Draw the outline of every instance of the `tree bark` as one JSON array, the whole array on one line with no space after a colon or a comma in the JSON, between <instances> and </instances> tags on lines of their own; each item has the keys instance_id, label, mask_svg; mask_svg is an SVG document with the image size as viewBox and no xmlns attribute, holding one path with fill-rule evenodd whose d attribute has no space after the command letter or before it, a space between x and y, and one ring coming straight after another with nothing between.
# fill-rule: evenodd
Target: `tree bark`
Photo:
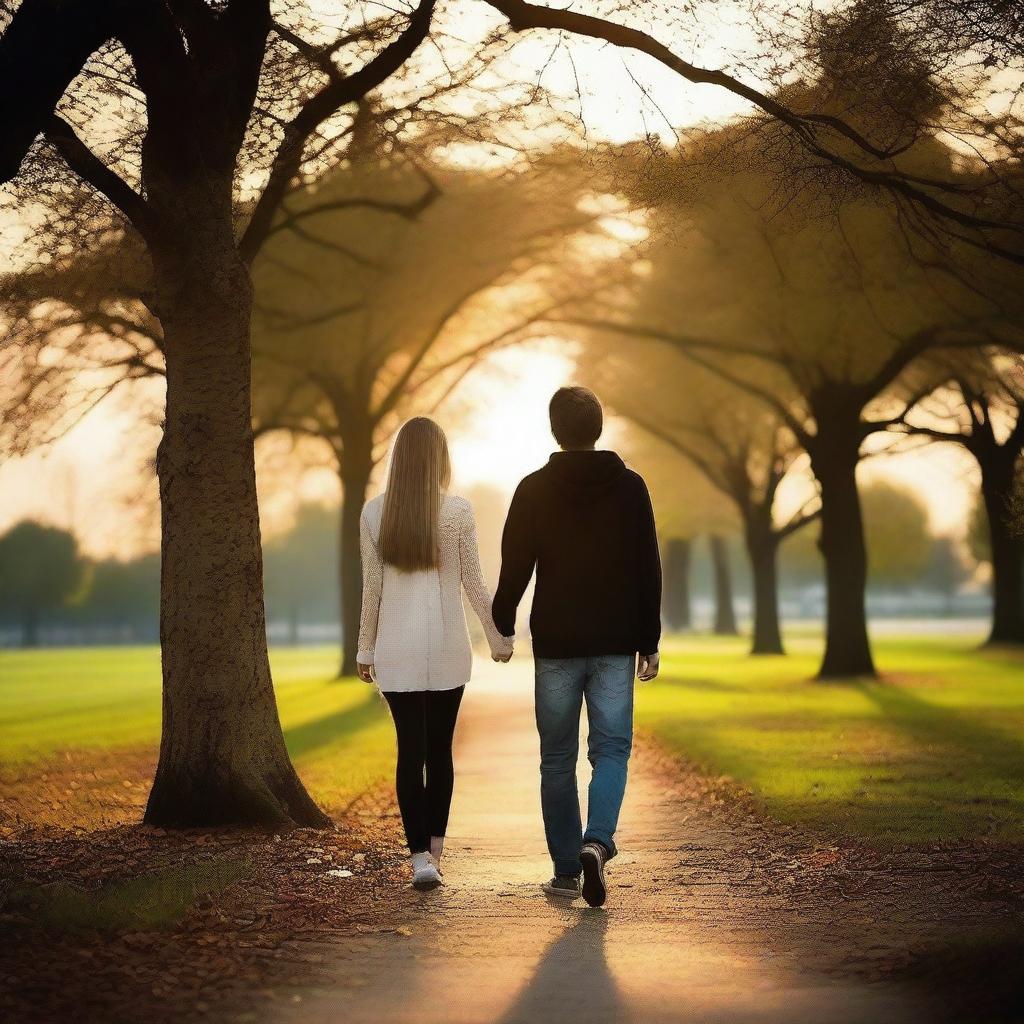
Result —
<instances>
[{"instance_id":1,"label":"tree bark","mask_svg":"<svg viewBox=\"0 0 1024 1024\"><path fill-rule=\"evenodd\" d=\"M216 211L202 210L195 220L196 243L189 252L185 242L156 270L157 302L164 331L167 377L166 420L157 458L162 520L161 635L163 682L163 727L159 762L144 821L161 826L278 825L328 826L329 820L310 798L290 762L278 716L268 660L250 401L250 343L251 281L235 250L227 216L218 233Z\"/></svg>"},{"instance_id":2,"label":"tree bark","mask_svg":"<svg viewBox=\"0 0 1024 1024\"><path fill-rule=\"evenodd\" d=\"M839 402L829 410L816 410L817 433L810 447L811 466L821 489L821 535L819 544L824 559L827 599L824 657L818 675L818 679L837 679L876 675L868 634L866 610L866 591L868 562L860 499L856 475L862 437L859 410L847 412Z\"/></svg>"},{"instance_id":3,"label":"tree bark","mask_svg":"<svg viewBox=\"0 0 1024 1024\"><path fill-rule=\"evenodd\" d=\"M726 541L720 535L714 534L710 536L710 545L713 567L715 610L713 629L715 635L738 635L732 591L731 570Z\"/></svg>"},{"instance_id":4,"label":"tree bark","mask_svg":"<svg viewBox=\"0 0 1024 1024\"><path fill-rule=\"evenodd\" d=\"M372 426L368 425L363 429L346 433L340 469L342 499L340 523L339 572L342 657L338 677L352 676L356 674L356 661L361 610L362 570L360 547L360 520L373 468L372 445Z\"/></svg>"},{"instance_id":5,"label":"tree bark","mask_svg":"<svg viewBox=\"0 0 1024 1024\"><path fill-rule=\"evenodd\" d=\"M1009 523L1009 505L1015 484L1016 453L1001 447L988 453L975 451L981 471L981 486L991 540L992 590L993 604L991 628L987 643L995 645L1024 645L1024 541L1012 534Z\"/></svg>"},{"instance_id":6,"label":"tree bark","mask_svg":"<svg viewBox=\"0 0 1024 1024\"><path fill-rule=\"evenodd\" d=\"M746 524L745 541L751 568L753 592L753 621L751 655L767 655L784 654L779 615L777 559L779 539L772 526L770 509L767 509L767 522L751 521Z\"/></svg>"},{"instance_id":7,"label":"tree bark","mask_svg":"<svg viewBox=\"0 0 1024 1024\"><path fill-rule=\"evenodd\" d=\"M673 631L689 629L692 624L690 593L690 564L692 541L688 538L671 538L666 542L663 559L664 571L664 605L663 609L666 625Z\"/></svg>"}]
</instances>

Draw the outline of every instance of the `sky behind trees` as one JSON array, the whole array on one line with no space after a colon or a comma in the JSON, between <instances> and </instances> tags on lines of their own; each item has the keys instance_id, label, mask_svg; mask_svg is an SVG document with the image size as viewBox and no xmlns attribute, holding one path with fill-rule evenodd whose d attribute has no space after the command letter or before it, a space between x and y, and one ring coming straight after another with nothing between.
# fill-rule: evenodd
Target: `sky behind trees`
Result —
<instances>
[{"instance_id":1,"label":"sky behind trees","mask_svg":"<svg viewBox=\"0 0 1024 1024\"><path fill-rule=\"evenodd\" d=\"M653 136L672 142L695 125L720 123L750 110L750 105L725 89L690 84L646 56L585 38L539 33L517 35L488 70L481 84L536 82L555 98L559 116L544 131L536 132L537 116L528 112L522 125L508 125L504 137L526 139L534 146L561 131L583 132L588 144ZM150 381L136 384L125 398L101 406L51 450L8 460L0 469L0 528L30 514L76 528L86 549L98 554L127 553L153 546L156 538L139 513L139 500L156 502L145 452L152 450L157 428L138 425L150 406L158 406L160 385ZM545 458L551 446L542 416L547 393L573 376L570 353L563 357L530 349L491 360L464 384L457 404L443 414L452 433L459 477L468 484L482 480L506 488ZM753 81L765 70L763 41L755 33L748 3L720 3L699 8L699 32L692 29L698 14L673 4L649 3L642 15L623 7L626 19L653 29L684 58L699 65L726 68L742 80ZM880 460L865 472L896 475L918 488L928 503L936 530L961 532L975 481L972 463L960 451L930 448L919 453ZM503 19L490 7L476 4L441 8L433 35L446 54L470 54ZM262 483L265 524L271 533L290 518L290 503L276 498L275 472L265 465ZM460 142L454 157L485 162L510 158L489 143ZM336 487L328 474L313 473L299 485L302 497L336 497ZM758 5L761 28L772 28L793 3ZM440 51L429 47L415 56L418 75L439 67ZM381 96L397 98L410 87L404 79L384 85ZM459 111L479 98L471 90L452 97L452 110ZM327 4L310 5L329 29L332 15ZM8 246L20 244L24 231L5 231ZM139 456L128 466L120 455L137 445ZM993 111L1005 100L996 90L987 101ZM793 51L772 56L782 66L792 59ZM21 217L20 226L28 232L32 217ZM609 14L623 5L609 4Z\"/></svg>"},{"instance_id":2,"label":"sky behind trees","mask_svg":"<svg viewBox=\"0 0 1024 1024\"><path fill-rule=\"evenodd\" d=\"M137 499L151 502L155 517L155 482L145 457L150 445L138 430L138 396L134 391L96 409L66 437L46 450L7 460L0 468L0 532L27 516L75 530L89 554L129 556L155 547L157 540L153 522L148 523ZM544 462L553 447L546 419L547 400L556 388L577 378L572 351L551 340L496 354L475 371L439 418L451 434L456 487L487 483L509 494L521 477ZM939 533L963 535L977 482L973 460L955 446L930 445L914 451L886 456L864 465L865 476L895 477L916 490L926 499L933 528ZM300 472L286 458L275 458L275 448L269 444L261 460L261 508L266 530L272 535L287 528L301 500L338 501L336 476L331 468L312 465ZM614 448L624 444L626 427L612 419L601 443ZM802 499L800 490L781 495L783 508ZM125 445L139 448L135 460L124 461ZM150 381L133 386L140 392L160 385Z\"/></svg>"}]
</instances>

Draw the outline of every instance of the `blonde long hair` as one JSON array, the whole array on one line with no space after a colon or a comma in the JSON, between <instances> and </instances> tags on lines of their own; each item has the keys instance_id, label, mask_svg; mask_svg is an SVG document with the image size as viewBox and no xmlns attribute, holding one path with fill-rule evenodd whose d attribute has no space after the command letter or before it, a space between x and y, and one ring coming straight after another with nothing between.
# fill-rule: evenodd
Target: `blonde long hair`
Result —
<instances>
[{"instance_id":1,"label":"blonde long hair","mask_svg":"<svg viewBox=\"0 0 1024 1024\"><path fill-rule=\"evenodd\" d=\"M438 526L442 492L448 487L451 475L451 466L446 436L438 423L426 417L415 417L406 422L398 433L392 454L383 509L379 540L380 553L385 562L400 570L410 572L437 566L439 545Z\"/></svg>"}]
</instances>

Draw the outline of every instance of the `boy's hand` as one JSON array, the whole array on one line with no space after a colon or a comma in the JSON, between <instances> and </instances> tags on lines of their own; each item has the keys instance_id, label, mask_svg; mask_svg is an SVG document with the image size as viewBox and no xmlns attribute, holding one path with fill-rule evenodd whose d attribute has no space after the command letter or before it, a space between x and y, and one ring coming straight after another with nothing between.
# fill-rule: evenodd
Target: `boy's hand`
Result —
<instances>
[{"instance_id":1,"label":"boy's hand","mask_svg":"<svg viewBox=\"0 0 1024 1024\"><path fill-rule=\"evenodd\" d=\"M658 651L651 654L640 654L638 658L637 673L639 680L644 682L652 680L658 675L660 664L660 655Z\"/></svg>"}]
</instances>

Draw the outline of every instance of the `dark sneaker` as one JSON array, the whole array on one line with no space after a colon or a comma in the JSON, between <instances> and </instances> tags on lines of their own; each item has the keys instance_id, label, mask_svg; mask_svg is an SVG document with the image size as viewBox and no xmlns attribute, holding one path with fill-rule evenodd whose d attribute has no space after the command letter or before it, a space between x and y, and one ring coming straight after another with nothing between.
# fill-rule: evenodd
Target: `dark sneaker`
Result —
<instances>
[{"instance_id":1,"label":"dark sneaker","mask_svg":"<svg viewBox=\"0 0 1024 1024\"><path fill-rule=\"evenodd\" d=\"M603 845L597 842L588 842L583 847L580 855L583 868L583 875L582 896L591 907L600 907L605 903L607 892L604 876L604 868L608 855Z\"/></svg>"},{"instance_id":2,"label":"dark sneaker","mask_svg":"<svg viewBox=\"0 0 1024 1024\"><path fill-rule=\"evenodd\" d=\"M541 887L547 895L573 900L578 898L580 894L580 884L577 877L565 875L557 875Z\"/></svg>"}]
</instances>

